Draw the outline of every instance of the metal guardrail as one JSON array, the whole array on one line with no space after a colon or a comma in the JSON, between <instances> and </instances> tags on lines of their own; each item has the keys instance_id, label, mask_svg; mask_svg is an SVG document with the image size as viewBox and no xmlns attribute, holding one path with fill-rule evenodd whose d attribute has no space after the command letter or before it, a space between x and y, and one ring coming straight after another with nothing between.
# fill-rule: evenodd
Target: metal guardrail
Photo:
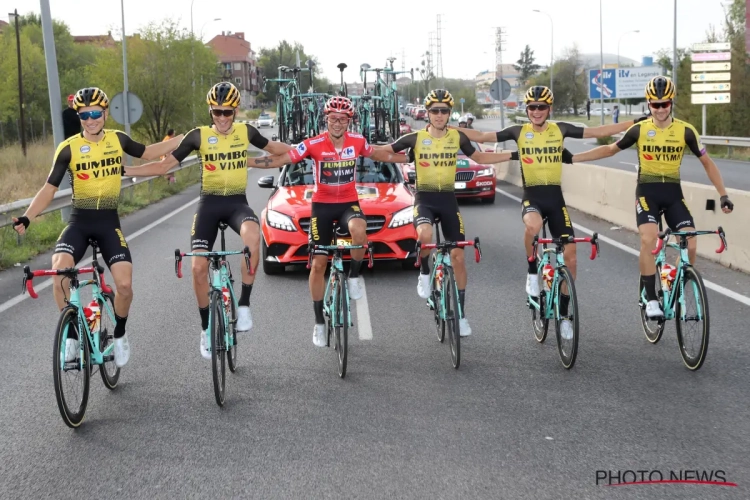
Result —
<instances>
[{"instance_id":1,"label":"metal guardrail","mask_svg":"<svg viewBox=\"0 0 750 500\"><path fill-rule=\"evenodd\" d=\"M0 205L0 228L7 226L12 224L12 217L20 215L20 210L28 207L34 198L28 198L10 203L11 204ZM52 202L40 215L56 211L71 205L72 201L72 188L67 188L56 192ZM125 190L160 177L161 176L151 176L149 177L124 178L122 183L121 192ZM197 155L193 155L186 158L176 167L168 171L171 173L193 166L199 163L199 159Z\"/></svg>"}]
</instances>

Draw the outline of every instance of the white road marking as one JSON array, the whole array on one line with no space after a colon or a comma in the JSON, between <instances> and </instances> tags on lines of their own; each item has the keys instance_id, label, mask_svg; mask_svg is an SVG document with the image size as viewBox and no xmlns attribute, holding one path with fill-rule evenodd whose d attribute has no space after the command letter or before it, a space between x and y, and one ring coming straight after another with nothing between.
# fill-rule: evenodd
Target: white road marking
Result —
<instances>
[{"instance_id":1,"label":"white road marking","mask_svg":"<svg viewBox=\"0 0 750 500\"><path fill-rule=\"evenodd\" d=\"M633 166L636 171L638 170L638 164L630 162L626 162L620 161L619 163L627 165Z\"/></svg>"},{"instance_id":2,"label":"white road marking","mask_svg":"<svg viewBox=\"0 0 750 500\"><path fill-rule=\"evenodd\" d=\"M737 301L745 305L750 306L750 297L745 296L708 280L704 279L704 284L707 288L727 297ZM599 240L609 244L625 252L637 257L639 256L639 252L632 248L603 235L599 235ZM521 199L503 190L496 188L496 192L518 202L522 202ZM572 223L573 227L588 235L593 235L594 231L584 227L576 223Z\"/></svg>"},{"instance_id":3,"label":"white road marking","mask_svg":"<svg viewBox=\"0 0 750 500\"><path fill-rule=\"evenodd\" d=\"M198 202L200 199L199 197L194 199L177 209L176 209L146 226L136 231L130 235L125 239L129 242L172 217L187 208ZM0 313L31 297L27 294L23 294L12 298L0 305ZM53 284L53 279L48 279L34 286L35 291L39 292L49 287ZM92 257L88 257L79 262L79 266L85 266L92 262Z\"/></svg>"},{"instance_id":4,"label":"white road marking","mask_svg":"<svg viewBox=\"0 0 750 500\"><path fill-rule=\"evenodd\" d=\"M360 340L372 340L373 336L368 302L367 297L365 281L364 277L360 275L360 280L362 292L362 297L356 301L357 321L357 327Z\"/></svg>"}]
</instances>

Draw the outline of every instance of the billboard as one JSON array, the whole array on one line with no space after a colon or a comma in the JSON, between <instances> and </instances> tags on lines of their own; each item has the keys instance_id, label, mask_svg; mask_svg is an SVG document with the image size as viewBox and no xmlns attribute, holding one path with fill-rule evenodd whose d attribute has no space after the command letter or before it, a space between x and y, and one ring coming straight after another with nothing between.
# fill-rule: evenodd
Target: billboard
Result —
<instances>
[{"instance_id":1,"label":"billboard","mask_svg":"<svg viewBox=\"0 0 750 500\"><path fill-rule=\"evenodd\" d=\"M644 98L644 90L646 85L651 78L664 74L663 68L657 66L649 66L645 67L638 67L614 69L604 69L601 73L599 69L589 70L589 99L596 100L601 99L602 86L605 99L628 98Z\"/></svg>"}]
</instances>

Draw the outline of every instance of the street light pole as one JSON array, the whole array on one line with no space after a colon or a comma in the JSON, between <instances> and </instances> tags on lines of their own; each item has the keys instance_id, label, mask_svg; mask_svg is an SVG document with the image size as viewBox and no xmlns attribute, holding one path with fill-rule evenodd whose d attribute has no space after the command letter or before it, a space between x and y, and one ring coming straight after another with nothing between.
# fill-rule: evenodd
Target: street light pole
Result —
<instances>
[{"instance_id":1,"label":"street light pole","mask_svg":"<svg viewBox=\"0 0 750 500\"><path fill-rule=\"evenodd\" d=\"M195 39L194 41L193 18L193 6L194 0L191 0L190 12L191 28L191 71L192 77L191 90L192 88L191 97L192 117L193 127L196 123L195 104L195 86L194 63L194 47Z\"/></svg>"},{"instance_id":2,"label":"street light pole","mask_svg":"<svg viewBox=\"0 0 750 500\"><path fill-rule=\"evenodd\" d=\"M602 118L602 125L604 125L604 36L602 30L602 0L599 0L599 76L601 80L599 82L599 101L602 105L600 110Z\"/></svg>"},{"instance_id":3,"label":"street light pole","mask_svg":"<svg viewBox=\"0 0 750 500\"><path fill-rule=\"evenodd\" d=\"M13 12L8 15L14 17L17 47L18 80L19 101L20 115L20 129L19 131L21 140L23 156L26 156L27 150L25 127L24 102L22 76L22 66L20 46L19 16L16 8Z\"/></svg>"},{"instance_id":4,"label":"street light pole","mask_svg":"<svg viewBox=\"0 0 750 500\"><path fill-rule=\"evenodd\" d=\"M674 0L674 9L673 32L673 62L672 79L674 87L676 88L677 82L677 71L678 67L677 52L677 0ZM676 98L676 94L672 101L672 111L674 115L674 113Z\"/></svg>"}]
</instances>

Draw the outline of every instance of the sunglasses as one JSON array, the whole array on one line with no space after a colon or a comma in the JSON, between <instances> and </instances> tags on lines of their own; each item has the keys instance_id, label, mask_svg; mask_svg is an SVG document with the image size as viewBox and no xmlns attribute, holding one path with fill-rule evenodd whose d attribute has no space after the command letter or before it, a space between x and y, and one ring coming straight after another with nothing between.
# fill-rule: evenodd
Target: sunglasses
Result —
<instances>
[{"instance_id":1,"label":"sunglasses","mask_svg":"<svg viewBox=\"0 0 750 500\"><path fill-rule=\"evenodd\" d=\"M671 101L667 101L667 102L656 103L654 102L650 102L649 105L655 109L668 108L672 105Z\"/></svg>"},{"instance_id":2,"label":"sunglasses","mask_svg":"<svg viewBox=\"0 0 750 500\"><path fill-rule=\"evenodd\" d=\"M234 109L223 110L217 109L211 109L211 114L212 112L213 116L218 117L222 116L227 117L233 116L234 112Z\"/></svg>"},{"instance_id":3,"label":"sunglasses","mask_svg":"<svg viewBox=\"0 0 750 500\"><path fill-rule=\"evenodd\" d=\"M549 109L550 106L546 104L529 104L531 105L527 105L527 109L531 111L541 110L542 111Z\"/></svg>"},{"instance_id":4,"label":"sunglasses","mask_svg":"<svg viewBox=\"0 0 750 500\"><path fill-rule=\"evenodd\" d=\"M103 111L89 111L85 112L82 112L78 113L78 115L81 121L86 121L90 118L94 120L96 120L102 117L104 113Z\"/></svg>"},{"instance_id":5,"label":"sunglasses","mask_svg":"<svg viewBox=\"0 0 750 500\"><path fill-rule=\"evenodd\" d=\"M342 118L338 118L328 117L328 121L335 124L343 124L347 123L349 119L348 117Z\"/></svg>"},{"instance_id":6,"label":"sunglasses","mask_svg":"<svg viewBox=\"0 0 750 500\"><path fill-rule=\"evenodd\" d=\"M451 112L451 108L446 108L443 107L439 108L430 108L429 113L434 115L441 114L447 115Z\"/></svg>"}]
</instances>

